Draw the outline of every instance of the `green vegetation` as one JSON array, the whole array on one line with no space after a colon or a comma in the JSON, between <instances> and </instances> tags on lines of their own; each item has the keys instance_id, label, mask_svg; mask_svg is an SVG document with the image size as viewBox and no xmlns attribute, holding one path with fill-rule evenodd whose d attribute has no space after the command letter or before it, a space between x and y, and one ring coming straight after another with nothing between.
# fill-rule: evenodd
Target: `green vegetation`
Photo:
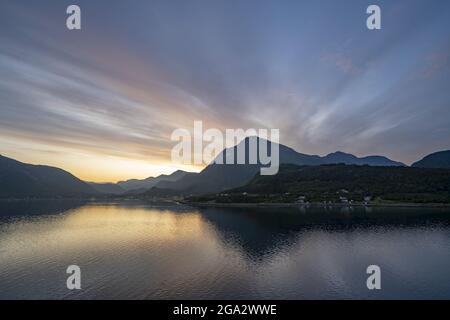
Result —
<instances>
[{"instance_id":1,"label":"green vegetation","mask_svg":"<svg viewBox=\"0 0 450 320\"><path fill-rule=\"evenodd\" d=\"M450 169L433 169L402 167L381 167L345 165L300 166L291 165L282 165L278 174L273 176L262 176L257 174L247 185L220 193L193 197L186 200L196 202L239 203L284 203L307 202L321 202L344 203L348 202L361 203L367 202L374 203L450 203Z\"/></svg>"}]
</instances>

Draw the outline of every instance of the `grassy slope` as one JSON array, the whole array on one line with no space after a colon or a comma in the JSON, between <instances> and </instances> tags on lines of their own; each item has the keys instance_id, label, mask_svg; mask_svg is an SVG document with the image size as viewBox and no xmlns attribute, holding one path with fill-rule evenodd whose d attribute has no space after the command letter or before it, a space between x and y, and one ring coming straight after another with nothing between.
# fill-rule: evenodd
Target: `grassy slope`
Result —
<instances>
[{"instance_id":1,"label":"grassy slope","mask_svg":"<svg viewBox=\"0 0 450 320\"><path fill-rule=\"evenodd\" d=\"M314 202L331 201L336 202L340 201L340 197L345 197L361 203L366 195L370 195L375 201L394 202L429 203L450 203L450 169L432 169L401 167L380 167L345 165L302 166L288 165L283 165L276 176L263 176L257 175L245 186L227 191L219 195L212 195L193 198L192 201L240 202L295 202L299 196L305 196L308 201Z\"/></svg>"}]
</instances>

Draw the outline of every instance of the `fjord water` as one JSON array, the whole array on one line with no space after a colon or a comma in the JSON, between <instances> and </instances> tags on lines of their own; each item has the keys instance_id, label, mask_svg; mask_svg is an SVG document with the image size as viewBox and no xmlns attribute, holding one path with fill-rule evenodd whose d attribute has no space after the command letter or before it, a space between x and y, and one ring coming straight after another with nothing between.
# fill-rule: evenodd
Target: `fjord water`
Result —
<instances>
[{"instance_id":1,"label":"fjord water","mask_svg":"<svg viewBox=\"0 0 450 320\"><path fill-rule=\"evenodd\" d=\"M332 298L389 299L397 298L406 299L450 299L450 208L326 208L322 207L276 208L196 208L180 206L158 206L141 203L82 203L63 201L11 201L0 203L0 299L289 299L328 299ZM382 273L382 290L369 291L366 286L366 267L373 264L380 265ZM82 290L69 291L66 287L66 267L77 264L81 268Z\"/></svg>"}]
</instances>

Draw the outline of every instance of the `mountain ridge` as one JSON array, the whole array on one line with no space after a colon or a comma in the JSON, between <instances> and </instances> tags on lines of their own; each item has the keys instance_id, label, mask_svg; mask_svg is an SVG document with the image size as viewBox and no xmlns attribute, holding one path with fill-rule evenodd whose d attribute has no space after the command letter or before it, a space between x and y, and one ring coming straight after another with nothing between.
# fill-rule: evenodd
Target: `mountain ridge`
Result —
<instances>
[{"instance_id":1,"label":"mountain ridge","mask_svg":"<svg viewBox=\"0 0 450 320\"><path fill-rule=\"evenodd\" d=\"M105 194L115 194L117 195L122 194L126 192L127 191L118 185L119 184L113 183L104 183L90 182L86 182L93 188L100 193Z\"/></svg>"},{"instance_id":2,"label":"mountain ridge","mask_svg":"<svg viewBox=\"0 0 450 320\"><path fill-rule=\"evenodd\" d=\"M35 165L25 163L6 157L0 155L0 197L6 198L47 197L70 197L91 195L97 193L94 189L85 182L68 172L60 168L42 165Z\"/></svg>"},{"instance_id":3,"label":"mountain ridge","mask_svg":"<svg viewBox=\"0 0 450 320\"><path fill-rule=\"evenodd\" d=\"M132 179L115 183L96 183L83 181L65 170L49 166L28 164L0 155L0 197L57 196L98 195L128 195L144 193L154 187L160 190L172 190L182 194L212 193L239 187L250 181L262 167L260 164L249 164L248 157L248 149L253 138L257 143L260 137L247 137L233 147L225 149L215 158L224 157L227 151L233 149L236 161L238 147L244 142L246 154L245 164L217 164L213 161L199 173L178 170L169 175L161 175L140 180ZM402 163L395 161L383 156L372 156L358 157L352 154L338 151L323 156L303 154L285 145L278 144L280 155L280 164L306 165L311 166L334 164L381 166L409 167ZM414 163L410 167L450 168L450 149L433 153ZM271 152L273 142L267 140L268 148Z\"/></svg>"},{"instance_id":4,"label":"mountain ridge","mask_svg":"<svg viewBox=\"0 0 450 320\"><path fill-rule=\"evenodd\" d=\"M440 151L429 154L420 160L412 164L411 167L433 168L450 168L450 150L443 150L445 151Z\"/></svg>"},{"instance_id":5,"label":"mountain ridge","mask_svg":"<svg viewBox=\"0 0 450 320\"><path fill-rule=\"evenodd\" d=\"M247 137L233 147L224 149L210 164L199 173L194 175L189 175L180 179L176 183L170 182L162 182L155 185L157 188L177 190L185 193L192 194L210 192L217 192L241 186L250 180L263 167L259 164L250 164L248 151L252 143L258 147L260 139L268 145L267 149L271 152L273 142L254 136L252 137ZM298 152L291 148L281 144L277 144L279 151L279 156L280 164L309 165L318 165L338 163L350 164L367 165L373 164L379 166L380 164L388 166L407 166L400 162L393 161L383 156L371 156L360 158L353 155L340 152L336 152L323 157L316 155L303 154ZM241 150L245 150L245 164L218 164L214 162L220 159L225 163L226 153L233 148L235 163L236 163L238 148L242 143Z\"/></svg>"},{"instance_id":6,"label":"mountain ridge","mask_svg":"<svg viewBox=\"0 0 450 320\"><path fill-rule=\"evenodd\" d=\"M161 181L176 181L180 179L189 172L181 170L177 170L169 175L164 174L154 177L150 177L143 179L131 179L115 183L126 192L139 189L148 189L154 186Z\"/></svg>"}]
</instances>

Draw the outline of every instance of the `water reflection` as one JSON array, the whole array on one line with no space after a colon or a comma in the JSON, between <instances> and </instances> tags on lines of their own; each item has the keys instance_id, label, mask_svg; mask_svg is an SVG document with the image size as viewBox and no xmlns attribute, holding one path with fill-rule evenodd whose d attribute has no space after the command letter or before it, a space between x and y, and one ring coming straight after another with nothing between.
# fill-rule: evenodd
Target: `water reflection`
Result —
<instances>
[{"instance_id":1,"label":"water reflection","mask_svg":"<svg viewBox=\"0 0 450 320\"><path fill-rule=\"evenodd\" d=\"M237 241L250 256L259 257L274 250L279 250L280 246L291 243L301 233L310 230L325 230L329 232L349 232L353 230L360 230L365 228L372 229L376 227L389 228L397 228L401 227L410 228L428 226L448 226L450 222L450 209L442 208L389 208L367 207L309 207L287 208L215 208L207 207L201 209L202 216L215 226L225 241Z\"/></svg>"},{"instance_id":2,"label":"water reflection","mask_svg":"<svg viewBox=\"0 0 450 320\"><path fill-rule=\"evenodd\" d=\"M286 299L313 298L450 298L450 234L448 209L352 208L247 209L227 208L156 207L142 203L78 204L45 204L0 204L0 298L50 298L197 299L281 298ZM365 286L365 268L371 264L379 264L383 271L383 290L379 292L368 291ZM65 268L72 263L82 268L82 291L69 292L65 287Z\"/></svg>"}]
</instances>

